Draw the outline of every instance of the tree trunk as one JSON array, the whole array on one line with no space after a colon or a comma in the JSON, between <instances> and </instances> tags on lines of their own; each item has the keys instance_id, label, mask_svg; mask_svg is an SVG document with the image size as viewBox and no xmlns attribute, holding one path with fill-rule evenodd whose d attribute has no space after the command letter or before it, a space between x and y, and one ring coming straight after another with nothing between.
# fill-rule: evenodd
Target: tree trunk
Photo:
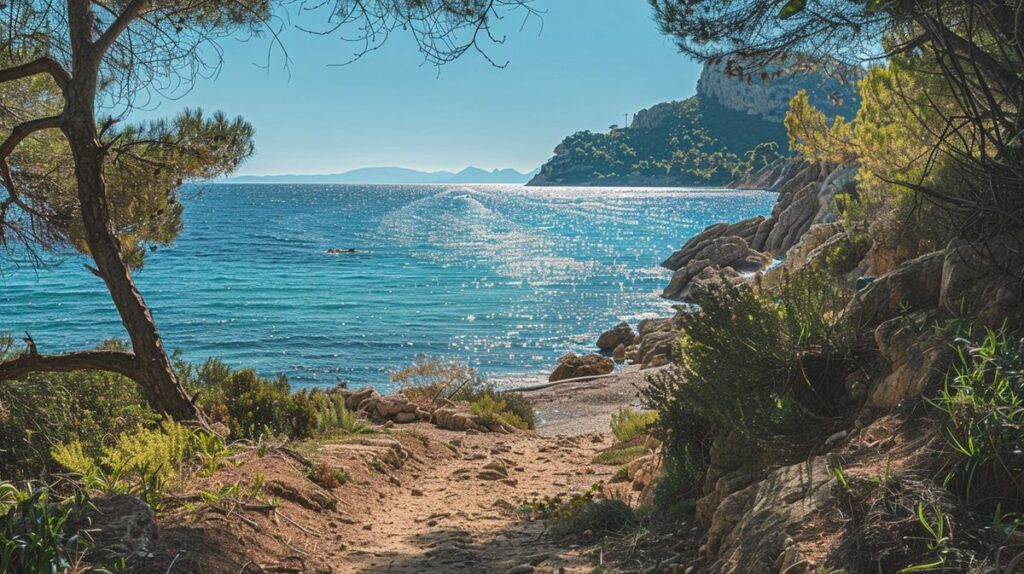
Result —
<instances>
[{"instance_id":1,"label":"tree trunk","mask_svg":"<svg viewBox=\"0 0 1024 574\"><path fill-rule=\"evenodd\" d=\"M144 397L154 409L179 420L204 420L202 410L193 403L177 380L153 318L133 280L131 272L122 255L121 246L109 211L102 168L106 151L100 144L95 119L96 88L102 54L98 53L92 40L93 16L87 0L69 0L69 23L74 57L72 79L66 90L63 129L74 158L77 189L88 248L99 274L103 279L130 339L138 365L137 374L133 379L140 385Z\"/></svg>"}]
</instances>

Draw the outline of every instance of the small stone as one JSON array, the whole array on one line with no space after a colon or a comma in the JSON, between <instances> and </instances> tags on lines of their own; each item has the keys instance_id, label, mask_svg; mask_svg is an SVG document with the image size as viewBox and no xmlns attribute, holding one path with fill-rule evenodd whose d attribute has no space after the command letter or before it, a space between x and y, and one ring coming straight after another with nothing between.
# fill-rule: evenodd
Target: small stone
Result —
<instances>
[{"instance_id":1,"label":"small stone","mask_svg":"<svg viewBox=\"0 0 1024 574\"><path fill-rule=\"evenodd\" d=\"M535 570L534 566L527 564L520 564L522 565L515 566L507 570L506 570L504 574L532 574Z\"/></svg>"},{"instance_id":2,"label":"small stone","mask_svg":"<svg viewBox=\"0 0 1024 574\"><path fill-rule=\"evenodd\" d=\"M413 488L411 491L411 495L415 497L420 497L424 496L424 492L423 491L419 489Z\"/></svg>"}]
</instances>

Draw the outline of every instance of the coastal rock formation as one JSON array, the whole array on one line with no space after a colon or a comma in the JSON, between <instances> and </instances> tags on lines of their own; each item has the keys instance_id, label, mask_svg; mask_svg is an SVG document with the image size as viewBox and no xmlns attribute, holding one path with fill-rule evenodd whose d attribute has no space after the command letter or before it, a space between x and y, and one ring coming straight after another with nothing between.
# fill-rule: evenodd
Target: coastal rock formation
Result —
<instances>
[{"instance_id":1,"label":"coastal rock formation","mask_svg":"<svg viewBox=\"0 0 1024 574\"><path fill-rule=\"evenodd\" d=\"M813 105L830 116L837 115L853 118L859 106L859 97L854 84L798 66L776 64L764 70L765 74L758 74L750 79L741 76L743 62L738 58L720 60L704 66L697 85L697 95L713 98L727 108L778 123L783 121L791 99L801 89L807 91Z\"/></svg>"},{"instance_id":2,"label":"coastal rock formation","mask_svg":"<svg viewBox=\"0 0 1024 574\"><path fill-rule=\"evenodd\" d=\"M388 420L392 423L405 424L430 419L430 413L420 407L403 394L397 393L381 396L374 388L366 387L357 391L339 390L345 397L346 408L352 412L361 414L373 422L382 423Z\"/></svg>"},{"instance_id":3,"label":"coastal rock formation","mask_svg":"<svg viewBox=\"0 0 1024 574\"><path fill-rule=\"evenodd\" d=\"M559 358L559 364L549 377L549 381L553 382L567 379L600 375L608 374L614 371L614 360L597 354L579 355L568 353Z\"/></svg>"},{"instance_id":4,"label":"coastal rock formation","mask_svg":"<svg viewBox=\"0 0 1024 574\"><path fill-rule=\"evenodd\" d=\"M691 300L695 291L691 286L694 282L699 292L700 285L718 281L736 282L743 276L750 277L769 266L775 258L785 257L791 249L803 240L813 226L816 230L790 267L800 264L816 248L842 230L841 224L832 223L831 205L837 193L852 193L856 168L849 166L834 166L802 160L791 160L784 165L771 166L770 174L780 174L771 189L779 195L770 217L759 216L734 223L719 223L709 226L660 264L675 273L663 293L663 297L676 300ZM817 256L826 255L823 250Z\"/></svg>"},{"instance_id":5,"label":"coastal rock formation","mask_svg":"<svg viewBox=\"0 0 1024 574\"><path fill-rule=\"evenodd\" d=\"M610 351L615 349L621 345L623 348L633 343L635 339L635 335L629 324L625 322L621 322L610 330L606 331L600 335L596 343L597 347L603 351Z\"/></svg>"}]
</instances>

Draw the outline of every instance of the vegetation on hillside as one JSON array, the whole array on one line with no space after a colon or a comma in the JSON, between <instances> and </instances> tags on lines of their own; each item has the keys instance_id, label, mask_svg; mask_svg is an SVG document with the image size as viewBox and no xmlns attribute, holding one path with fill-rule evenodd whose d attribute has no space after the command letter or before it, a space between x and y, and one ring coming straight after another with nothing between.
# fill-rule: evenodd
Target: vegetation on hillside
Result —
<instances>
[{"instance_id":1,"label":"vegetation on hillside","mask_svg":"<svg viewBox=\"0 0 1024 574\"><path fill-rule=\"evenodd\" d=\"M654 183L684 185L720 185L730 182L747 173L765 166L786 154L787 144L783 127L757 116L731 110L708 97L694 96L683 101L670 103L671 110L661 122L651 128L615 127L606 133L583 131L570 135L557 146L554 157L542 166L540 174L545 184L558 185L608 185L638 183Z\"/></svg>"}]
</instances>

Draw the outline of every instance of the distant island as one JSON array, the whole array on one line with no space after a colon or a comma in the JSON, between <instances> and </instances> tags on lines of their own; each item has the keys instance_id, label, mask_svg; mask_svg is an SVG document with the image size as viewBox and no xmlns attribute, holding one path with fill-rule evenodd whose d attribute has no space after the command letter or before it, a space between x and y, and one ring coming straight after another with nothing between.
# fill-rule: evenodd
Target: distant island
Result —
<instances>
[{"instance_id":1,"label":"distant island","mask_svg":"<svg viewBox=\"0 0 1024 574\"><path fill-rule=\"evenodd\" d=\"M456 173L448 171L439 171L429 172L400 167L365 167L334 174L292 174L228 177L215 183L334 184L524 184L537 174L539 170L523 173L513 169L495 169L490 171L470 166Z\"/></svg>"},{"instance_id":2,"label":"distant island","mask_svg":"<svg viewBox=\"0 0 1024 574\"><path fill-rule=\"evenodd\" d=\"M853 85L819 69L789 68L778 67L764 77L741 79L727 72L724 61L705 65L697 85L696 94L685 100L661 103L637 112L628 126L611 125L608 132L580 131L566 137L528 185L541 186L719 186L726 185L791 153L783 121L791 99L802 89L806 91L812 104L829 116L853 117L859 105L859 96Z\"/></svg>"}]
</instances>

